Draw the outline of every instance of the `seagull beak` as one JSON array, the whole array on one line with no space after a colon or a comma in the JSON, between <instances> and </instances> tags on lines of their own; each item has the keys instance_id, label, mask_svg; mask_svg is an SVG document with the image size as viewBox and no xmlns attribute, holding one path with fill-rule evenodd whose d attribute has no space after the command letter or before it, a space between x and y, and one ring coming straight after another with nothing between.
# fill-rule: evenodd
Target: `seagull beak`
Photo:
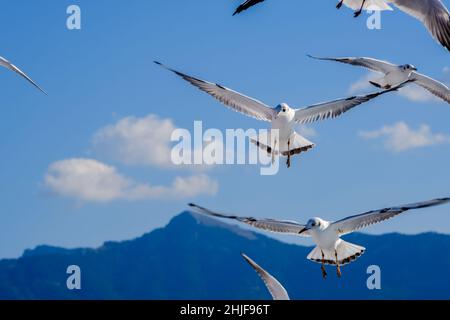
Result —
<instances>
[{"instance_id":1,"label":"seagull beak","mask_svg":"<svg viewBox=\"0 0 450 320\"><path fill-rule=\"evenodd\" d=\"M307 227L303 228L299 233L299 234L303 234L305 232L309 230Z\"/></svg>"}]
</instances>

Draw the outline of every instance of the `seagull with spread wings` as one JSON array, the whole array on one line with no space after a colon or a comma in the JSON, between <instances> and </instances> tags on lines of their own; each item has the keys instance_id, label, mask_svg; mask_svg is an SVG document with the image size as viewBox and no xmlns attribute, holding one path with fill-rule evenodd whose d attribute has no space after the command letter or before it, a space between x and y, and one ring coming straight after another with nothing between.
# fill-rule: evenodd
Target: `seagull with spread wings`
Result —
<instances>
[{"instance_id":1,"label":"seagull with spread wings","mask_svg":"<svg viewBox=\"0 0 450 320\"><path fill-rule=\"evenodd\" d=\"M365 57L324 58L316 57L308 55L309 57L320 60L334 61L338 62L366 68L376 72L384 74L384 77L376 81L368 81L373 85L379 88L389 89L408 80L412 80L416 84L424 88L436 96L448 103L450 103L450 89L444 84L436 80L418 72L416 67L410 64L400 65L395 65L389 62Z\"/></svg>"},{"instance_id":2,"label":"seagull with spread wings","mask_svg":"<svg viewBox=\"0 0 450 320\"><path fill-rule=\"evenodd\" d=\"M188 204L199 213L215 217L235 220L266 231L295 235L300 236L311 237L317 246L313 250L308 256L307 259L321 264L322 274L325 279L327 275L324 265L336 265L337 269L337 275L341 278L341 266L351 263L358 258L365 252L365 248L342 240L341 237L366 227L392 218L410 210L421 209L444 204L450 202L450 198L442 198L429 201L395 207L391 207L367 212L362 214L351 216L335 222L331 222L320 218L312 218L305 224L301 224L294 221L286 221L271 219L261 219L250 217L242 217L218 213L194 204Z\"/></svg>"},{"instance_id":3,"label":"seagull with spread wings","mask_svg":"<svg viewBox=\"0 0 450 320\"><path fill-rule=\"evenodd\" d=\"M402 11L421 21L428 30L435 40L442 44L447 50L450 50L450 12L441 0L384 0L387 4L391 3L393 4ZM363 10L365 3L370 0L351 0L354 2L359 1L361 5L359 10L355 11L355 17L359 16ZM338 5L338 9L342 4L346 4L349 0L342 0ZM355 6L348 6L353 8Z\"/></svg>"},{"instance_id":4,"label":"seagull with spread wings","mask_svg":"<svg viewBox=\"0 0 450 320\"><path fill-rule=\"evenodd\" d=\"M47 93L42 89L27 75L17 67L13 64L4 58L2 57L0 57L0 66L1 66L10 70L18 74L29 82L38 89L45 94Z\"/></svg>"},{"instance_id":5,"label":"seagull with spread wings","mask_svg":"<svg viewBox=\"0 0 450 320\"><path fill-rule=\"evenodd\" d=\"M281 103L277 107L272 108L257 100L244 95L218 84L205 81L188 75L167 67L158 62L154 62L172 72L199 89L207 93L218 100L226 106L233 110L262 121L271 122L272 128L269 137L257 137L251 141L272 156L282 156L287 157L287 167L291 166L291 156L305 152L314 147L314 144L303 137L295 131L295 127L299 124L306 124L321 120L337 117L359 105L360 105L388 92L395 91L402 87L405 83L387 90L360 96L356 96L318 104L298 109L291 108L287 103Z\"/></svg>"},{"instance_id":6,"label":"seagull with spread wings","mask_svg":"<svg viewBox=\"0 0 450 320\"><path fill-rule=\"evenodd\" d=\"M271 295L274 300L291 300L286 290L280 282L274 277L246 255L242 253L242 256L252 268L253 268L263 281Z\"/></svg>"}]
</instances>

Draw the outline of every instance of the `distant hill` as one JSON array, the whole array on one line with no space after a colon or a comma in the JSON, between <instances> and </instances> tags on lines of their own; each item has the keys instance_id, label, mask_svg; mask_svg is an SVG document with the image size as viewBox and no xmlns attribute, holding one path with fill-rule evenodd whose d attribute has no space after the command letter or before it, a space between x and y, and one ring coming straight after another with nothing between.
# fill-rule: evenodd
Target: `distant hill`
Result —
<instances>
[{"instance_id":1,"label":"distant hill","mask_svg":"<svg viewBox=\"0 0 450 320\"><path fill-rule=\"evenodd\" d=\"M343 279L337 279L334 268L328 267L329 278L325 281L321 278L320 265L307 261L306 257L312 248L286 244L252 232L211 219L186 213L182 213L171 221L165 228L156 230L134 240L122 242L108 242L98 249L80 249L72 250L43 246L26 251L20 259L0 261L0 299L269 299L270 297L261 281L240 256L241 251L246 253L274 275L284 284L292 299L450 299L450 236L430 233L413 236L394 234L375 236L356 234L348 236L346 240L365 246L368 250L366 254L356 262L343 268ZM380 265L382 272L382 291L369 291L366 286L366 269L371 264ZM79 265L82 271L82 291L69 291L66 287L66 270L69 265Z\"/></svg>"}]
</instances>

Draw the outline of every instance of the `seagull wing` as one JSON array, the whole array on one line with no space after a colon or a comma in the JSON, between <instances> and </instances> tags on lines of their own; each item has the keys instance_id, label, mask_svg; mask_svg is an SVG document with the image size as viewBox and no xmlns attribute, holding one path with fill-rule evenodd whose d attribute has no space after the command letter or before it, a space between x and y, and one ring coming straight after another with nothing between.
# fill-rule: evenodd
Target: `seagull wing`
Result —
<instances>
[{"instance_id":1,"label":"seagull wing","mask_svg":"<svg viewBox=\"0 0 450 320\"><path fill-rule=\"evenodd\" d=\"M450 13L441 0L389 0L393 3L401 10L423 22L433 37L449 50L450 50Z\"/></svg>"},{"instance_id":2,"label":"seagull wing","mask_svg":"<svg viewBox=\"0 0 450 320\"><path fill-rule=\"evenodd\" d=\"M189 204L190 207L194 208L196 212L206 215L219 218L235 220L249 225L256 228L271 232L279 233L292 234L303 236L309 236L308 232L300 233L306 226L293 221L284 221L269 219L259 219L251 217L240 217L232 215L227 215L211 211L211 210L204 208L194 204Z\"/></svg>"},{"instance_id":3,"label":"seagull wing","mask_svg":"<svg viewBox=\"0 0 450 320\"><path fill-rule=\"evenodd\" d=\"M392 91L396 91L402 87L407 83L414 80L409 80L399 85L387 90L362 96L354 96L349 98L332 101L315 105L305 108L296 110L295 121L301 124L306 124L330 118L334 118L339 116L344 113L354 108L379 96Z\"/></svg>"},{"instance_id":4,"label":"seagull wing","mask_svg":"<svg viewBox=\"0 0 450 320\"><path fill-rule=\"evenodd\" d=\"M218 84L211 83L200 79L195 78L177 71L169 68L158 62L155 63L176 74L193 85L212 96L233 110L262 121L271 121L276 115L276 111L259 101L241 94Z\"/></svg>"},{"instance_id":5,"label":"seagull wing","mask_svg":"<svg viewBox=\"0 0 450 320\"><path fill-rule=\"evenodd\" d=\"M7 60L2 57L0 57L0 66L2 66L10 70L15 72L24 78L38 89L45 94L47 93L41 88L27 75L17 67Z\"/></svg>"},{"instance_id":6,"label":"seagull wing","mask_svg":"<svg viewBox=\"0 0 450 320\"><path fill-rule=\"evenodd\" d=\"M368 226L374 224L390 219L405 212L410 210L426 208L444 204L450 202L450 198L444 198L423 202L396 207L385 208L380 210L376 210L365 213L359 215L351 216L339 221L333 223L332 226L338 233L342 235L350 233Z\"/></svg>"},{"instance_id":7,"label":"seagull wing","mask_svg":"<svg viewBox=\"0 0 450 320\"><path fill-rule=\"evenodd\" d=\"M421 86L429 91L436 96L442 99L448 103L450 103L450 89L444 84L440 82L422 74L414 72L410 78L415 79L416 84Z\"/></svg>"},{"instance_id":8,"label":"seagull wing","mask_svg":"<svg viewBox=\"0 0 450 320\"><path fill-rule=\"evenodd\" d=\"M233 16L242 12L257 4L262 2L266 0L248 0L244 2L235 10Z\"/></svg>"},{"instance_id":9,"label":"seagull wing","mask_svg":"<svg viewBox=\"0 0 450 320\"><path fill-rule=\"evenodd\" d=\"M242 254L243 257L253 268L262 279L273 298L273 300L290 300L289 296L286 290L277 279L270 274L245 254Z\"/></svg>"},{"instance_id":10,"label":"seagull wing","mask_svg":"<svg viewBox=\"0 0 450 320\"><path fill-rule=\"evenodd\" d=\"M360 66L374 71L382 73L387 74L393 71L397 70L397 66L389 62L371 58L363 57L358 58L358 57L331 58L325 58L308 55L311 58L319 60L332 61L348 64L356 66Z\"/></svg>"}]
</instances>

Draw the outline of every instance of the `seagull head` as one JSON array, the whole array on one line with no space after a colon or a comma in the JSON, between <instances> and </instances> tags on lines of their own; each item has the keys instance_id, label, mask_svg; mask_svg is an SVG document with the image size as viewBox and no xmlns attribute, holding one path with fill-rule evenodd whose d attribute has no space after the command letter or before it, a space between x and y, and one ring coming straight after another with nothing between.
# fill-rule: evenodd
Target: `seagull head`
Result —
<instances>
[{"instance_id":1,"label":"seagull head","mask_svg":"<svg viewBox=\"0 0 450 320\"><path fill-rule=\"evenodd\" d=\"M290 114L292 109L290 108L288 104L284 103L280 103L275 109L277 111L278 115L286 115Z\"/></svg>"},{"instance_id":2,"label":"seagull head","mask_svg":"<svg viewBox=\"0 0 450 320\"><path fill-rule=\"evenodd\" d=\"M317 218L313 218L308 221L304 229L300 231L300 234L311 230L322 230L326 228L328 224L327 222L321 219L316 217Z\"/></svg>"},{"instance_id":3,"label":"seagull head","mask_svg":"<svg viewBox=\"0 0 450 320\"><path fill-rule=\"evenodd\" d=\"M402 65L400 68L405 71L410 71L410 72L414 71L418 71L418 70L415 66L410 64L405 64L407 65Z\"/></svg>"}]
</instances>

